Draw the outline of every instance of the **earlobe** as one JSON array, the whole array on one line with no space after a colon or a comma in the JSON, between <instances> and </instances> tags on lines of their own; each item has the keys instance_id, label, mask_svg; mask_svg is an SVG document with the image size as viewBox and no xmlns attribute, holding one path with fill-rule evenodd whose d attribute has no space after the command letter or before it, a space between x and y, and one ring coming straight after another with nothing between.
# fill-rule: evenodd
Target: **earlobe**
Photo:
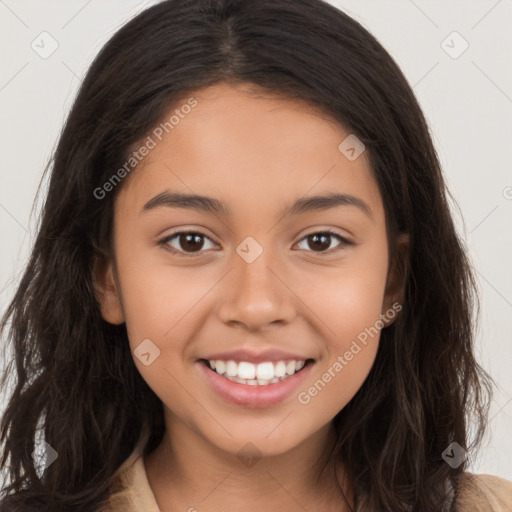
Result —
<instances>
[{"instance_id":1,"label":"earlobe","mask_svg":"<svg viewBox=\"0 0 512 512\"><path fill-rule=\"evenodd\" d=\"M117 325L122 324L125 320L119 292L118 284L115 278L115 271L114 264L111 257L107 257L103 252L96 252L93 273L93 282L96 298L100 306L101 313L104 320L112 324Z\"/></svg>"},{"instance_id":2,"label":"earlobe","mask_svg":"<svg viewBox=\"0 0 512 512\"><path fill-rule=\"evenodd\" d=\"M395 252L392 261L390 261L383 303L382 314L382 319L386 327L392 324L398 316L398 312L402 309L404 300L406 283L408 272L409 244L409 235L406 233L401 233L397 239Z\"/></svg>"}]
</instances>

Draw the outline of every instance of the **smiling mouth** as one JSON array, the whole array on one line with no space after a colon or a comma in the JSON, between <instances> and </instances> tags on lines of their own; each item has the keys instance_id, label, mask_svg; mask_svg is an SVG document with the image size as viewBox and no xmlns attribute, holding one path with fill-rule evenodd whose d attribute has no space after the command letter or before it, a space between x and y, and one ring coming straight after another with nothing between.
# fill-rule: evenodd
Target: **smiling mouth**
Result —
<instances>
[{"instance_id":1,"label":"smiling mouth","mask_svg":"<svg viewBox=\"0 0 512 512\"><path fill-rule=\"evenodd\" d=\"M314 363L314 359L298 360L284 360L273 362L269 361L256 364L244 361L237 362L232 360L225 361L221 360L214 360L200 359L200 362L216 374L232 382L253 386L265 386L279 383L302 371L305 367Z\"/></svg>"}]
</instances>

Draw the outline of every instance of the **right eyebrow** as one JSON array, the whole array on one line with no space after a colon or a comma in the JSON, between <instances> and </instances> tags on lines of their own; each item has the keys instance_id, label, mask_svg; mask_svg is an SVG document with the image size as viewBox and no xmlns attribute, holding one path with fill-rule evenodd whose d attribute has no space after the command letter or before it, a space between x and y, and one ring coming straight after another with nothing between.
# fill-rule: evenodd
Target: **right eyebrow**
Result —
<instances>
[{"instance_id":1,"label":"right eyebrow","mask_svg":"<svg viewBox=\"0 0 512 512\"><path fill-rule=\"evenodd\" d=\"M167 190L154 197L144 204L141 213L162 206L187 209L203 212L207 212L229 216L231 215L231 210L225 203L219 200L205 196L192 194L186 194Z\"/></svg>"}]
</instances>

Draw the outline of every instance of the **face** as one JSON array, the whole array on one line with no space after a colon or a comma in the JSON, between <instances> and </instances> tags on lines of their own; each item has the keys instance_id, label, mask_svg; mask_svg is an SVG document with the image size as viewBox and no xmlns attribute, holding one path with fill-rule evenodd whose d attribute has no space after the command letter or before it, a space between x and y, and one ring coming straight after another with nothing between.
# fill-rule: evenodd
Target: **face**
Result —
<instances>
[{"instance_id":1,"label":"face","mask_svg":"<svg viewBox=\"0 0 512 512\"><path fill-rule=\"evenodd\" d=\"M353 152L338 148L351 132L308 105L286 99L251 93L247 88L219 84L194 93L195 107L184 109L171 130L150 134L156 145L127 179L116 198L114 216L114 257L97 265L96 284L104 318L115 325L125 321L135 364L145 380L163 403L168 428L187 429L225 452L236 453L250 441L262 455L275 455L292 449L325 428L361 387L371 368L377 352L380 329L393 321L397 287L390 264L383 203L365 151L355 158ZM211 199L180 199L180 194L203 196Z\"/></svg>"}]
</instances>

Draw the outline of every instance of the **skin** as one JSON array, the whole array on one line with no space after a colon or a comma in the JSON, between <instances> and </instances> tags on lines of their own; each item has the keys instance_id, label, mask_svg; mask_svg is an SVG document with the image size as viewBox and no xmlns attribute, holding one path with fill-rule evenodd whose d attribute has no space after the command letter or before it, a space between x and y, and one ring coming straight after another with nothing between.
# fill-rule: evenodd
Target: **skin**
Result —
<instances>
[{"instance_id":1,"label":"skin","mask_svg":"<svg viewBox=\"0 0 512 512\"><path fill-rule=\"evenodd\" d=\"M160 348L160 355L147 367L135 356L134 361L143 378L163 402L167 431L161 444L144 460L150 486L162 511L187 510L218 511L227 509L253 511L339 510L343 501L335 483L335 471L350 500L350 472L340 462L333 471L330 464L318 478L333 441L332 419L351 399L367 377L375 358L379 340L377 334L306 406L298 402L297 393L311 387L364 330L374 324L400 298L403 287L389 258L384 206L365 151L351 162L337 148L350 132L308 104L262 93L255 95L246 87L221 83L193 94L198 103L157 145L122 186L114 207L114 253L112 258L98 258L95 269L97 294L105 320L116 325L125 321L132 352L146 338ZM299 389L278 405L262 408L235 405L218 396L206 382L195 361L207 355L236 348L277 348L315 359L315 366ZM144 203L168 189L210 196L226 202L233 214L229 216L163 206L141 213ZM280 210L300 197L335 192L350 194L367 203L371 216L355 206L345 205L321 211L281 217ZM179 235L166 244L186 256L170 254L157 242L175 231L200 232L207 236L191 249ZM264 251L254 262L248 264L235 250L248 235L254 238ZM236 455L248 441L256 447L261 458L251 467L244 466ZM353 244L347 246L334 237L326 239L326 249L306 237L330 228ZM408 242L400 238L400 248Z\"/></svg>"}]
</instances>

